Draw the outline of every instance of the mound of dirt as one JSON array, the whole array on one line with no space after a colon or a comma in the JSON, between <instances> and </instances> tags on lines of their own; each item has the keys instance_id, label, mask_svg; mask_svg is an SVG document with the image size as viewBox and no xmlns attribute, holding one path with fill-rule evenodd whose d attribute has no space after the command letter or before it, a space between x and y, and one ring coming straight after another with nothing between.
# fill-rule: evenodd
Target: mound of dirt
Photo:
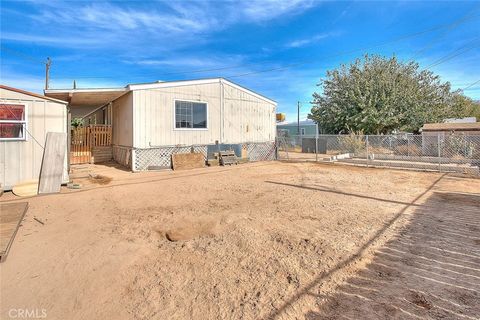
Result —
<instances>
[{"instance_id":1,"label":"mound of dirt","mask_svg":"<svg viewBox=\"0 0 480 320\"><path fill-rule=\"evenodd\" d=\"M221 232L219 222L211 219L199 219L201 220L189 221L185 221L176 226L165 233L166 238L170 241L184 241L193 239L198 237L205 236L212 236L217 235Z\"/></svg>"},{"instance_id":2,"label":"mound of dirt","mask_svg":"<svg viewBox=\"0 0 480 320\"><path fill-rule=\"evenodd\" d=\"M112 180L112 178L105 176L97 174L93 174L95 175L89 175L89 181L90 181L97 184L104 185L109 184Z\"/></svg>"}]
</instances>

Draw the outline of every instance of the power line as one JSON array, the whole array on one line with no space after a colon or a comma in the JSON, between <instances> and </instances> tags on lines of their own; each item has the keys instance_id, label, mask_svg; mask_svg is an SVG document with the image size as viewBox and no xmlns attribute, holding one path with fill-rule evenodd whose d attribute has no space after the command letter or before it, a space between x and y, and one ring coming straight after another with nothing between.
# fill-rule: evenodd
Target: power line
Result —
<instances>
[{"instance_id":1,"label":"power line","mask_svg":"<svg viewBox=\"0 0 480 320\"><path fill-rule=\"evenodd\" d=\"M465 91L467 89L471 88L472 87L478 83L480 82L480 79L476 81L467 86L460 90Z\"/></svg>"},{"instance_id":2,"label":"power line","mask_svg":"<svg viewBox=\"0 0 480 320\"><path fill-rule=\"evenodd\" d=\"M284 70L289 68L293 66L302 65L307 63L309 62L300 62L302 63L298 63L285 66L281 67L263 70L258 71L254 71L242 74L225 77L228 78L226 79L246 76L254 74L263 73L267 72ZM427 69L447 61L476 47L476 45L466 49L459 53L451 57L444 57L432 64L425 68ZM463 48L458 49L457 51L465 48L461 47ZM368 51L368 48L364 49ZM338 56L339 54L335 55ZM444 58L449 58L447 59Z\"/></svg>"},{"instance_id":3,"label":"power line","mask_svg":"<svg viewBox=\"0 0 480 320\"><path fill-rule=\"evenodd\" d=\"M424 52L430 48L442 38L444 37L450 32L456 28L469 20L469 19L478 8L480 8L480 5L476 5L478 6L474 6L472 10L468 11L467 13L457 20L453 22L451 26L447 28L447 30L440 35L441 36L435 38L419 50L416 51L409 60L413 60L419 56L420 54Z\"/></svg>"},{"instance_id":4,"label":"power line","mask_svg":"<svg viewBox=\"0 0 480 320\"><path fill-rule=\"evenodd\" d=\"M425 34L434 31L444 29L477 18L478 15L474 16L468 16L455 21L451 23L439 25L420 31L408 34L405 34L391 40L384 41L377 44L362 48L338 52L326 55L289 64L279 67L272 68L264 70L254 71L227 77L228 78L233 78L246 76L254 74L276 71L282 70L301 65L317 61L320 59L340 56L363 51L387 45ZM257 65L258 64L244 64L208 69L201 69L189 71L166 73L145 74L131 77L131 78L135 78L151 76L156 76L182 74L199 73L215 71L220 71L237 68L248 66ZM119 77L117 76L80 76L76 77L71 77L71 79L111 79ZM270 62L269 60L265 60L262 62ZM70 79L64 77L58 79Z\"/></svg>"},{"instance_id":5,"label":"power line","mask_svg":"<svg viewBox=\"0 0 480 320\"><path fill-rule=\"evenodd\" d=\"M460 55L473 49L479 45L478 39L477 37L474 41L470 42L469 43L439 59L426 67L426 69L428 69L436 66L452 59ZM475 45L470 46L468 46L472 44L472 43Z\"/></svg>"},{"instance_id":6,"label":"power line","mask_svg":"<svg viewBox=\"0 0 480 320\"><path fill-rule=\"evenodd\" d=\"M189 71L185 71L173 72L165 73L157 74L159 73L151 74L137 75L132 77L132 78L136 78L148 76L158 76L175 75L191 73L200 73L216 71L220 71L224 70L237 68L256 65L257 64L245 64L247 65L243 65L229 66L216 68L206 69L201 69ZM78 76L80 77L75 76L74 79L105 79L118 78L118 76ZM58 78L61 79L71 79L69 78Z\"/></svg>"},{"instance_id":7,"label":"power line","mask_svg":"<svg viewBox=\"0 0 480 320\"><path fill-rule=\"evenodd\" d=\"M171 75L198 73L210 72L215 71L220 71L239 68L247 66L255 66L259 64L257 63L253 63L249 64L244 64L234 65L222 67L215 68L201 69L189 71L173 72L165 73L159 74L163 76ZM79 77L73 77L76 79L94 79L99 78L97 79L108 78L117 78L115 77L110 77L112 76L107 77L97 76L81 76ZM137 77L143 77L146 75L140 75ZM268 60L266 60L262 62L268 62ZM153 75L160 75L158 74L150 74ZM350 4L348 7L352 5Z\"/></svg>"},{"instance_id":8,"label":"power line","mask_svg":"<svg viewBox=\"0 0 480 320\"><path fill-rule=\"evenodd\" d=\"M353 53L359 51L363 51L382 46L400 41L408 38L417 36L428 31L426 30L419 32L415 33L408 36L403 36L398 38L391 41L384 42L374 46L368 47L361 49L352 50L338 53L327 56L321 57L322 58L334 57L347 54ZM230 76L225 78L233 78L246 76L254 74L262 73L267 72L284 70L289 68L295 66L306 64L312 61L312 60L306 60L303 62L296 63L280 67L263 70L258 71L254 71L242 74ZM432 28L427 30L432 31Z\"/></svg>"}]
</instances>

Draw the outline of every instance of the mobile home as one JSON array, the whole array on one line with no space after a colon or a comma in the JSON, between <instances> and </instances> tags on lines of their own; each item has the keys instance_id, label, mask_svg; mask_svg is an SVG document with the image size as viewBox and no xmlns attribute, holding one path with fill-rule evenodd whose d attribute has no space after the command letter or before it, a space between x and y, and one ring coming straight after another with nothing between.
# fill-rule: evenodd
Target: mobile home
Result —
<instances>
[{"instance_id":1,"label":"mobile home","mask_svg":"<svg viewBox=\"0 0 480 320\"><path fill-rule=\"evenodd\" d=\"M204 153L205 158L212 146L230 145L237 149L242 148L251 160L273 159L275 147L276 125L276 102L266 97L223 78L209 79L131 84L121 88L105 89L52 89L44 91L47 96L69 101L71 109L79 116L79 110L88 110L82 117L86 123L102 124L112 127L112 155L117 162L131 167L133 171L170 166L171 153L196 151Z\"/></svg>"}]
</instances>

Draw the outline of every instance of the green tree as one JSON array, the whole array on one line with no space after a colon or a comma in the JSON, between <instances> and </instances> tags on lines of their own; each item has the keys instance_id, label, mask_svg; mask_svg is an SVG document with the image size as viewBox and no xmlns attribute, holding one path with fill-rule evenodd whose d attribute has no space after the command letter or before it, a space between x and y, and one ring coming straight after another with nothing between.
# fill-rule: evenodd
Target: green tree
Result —
<instances>
[{"instance_id":1,"label":"green tree","mask_svg":"<svg viewBox=\"0 0 480 320\"><path fill-rule=\"evenodd\" d=\"M478 123L479 120L480 122L480 101L473 101L473 100L462 95L459 95L458 99L459 99L458 103L461 104L462 107L464 111L463 114L464 117L476 117Z\"/></svg>"},{"instance_id":2,"label":"green tree","mask_svg":"<svg viewBox=\"0 0 480 320\"><path fill-rule=\"evenodd\" d=\"M327 77L319 84L323 89L323 93L314 92L313 97L313 107L308 117L317 122L326 133L351 133L362 132L366 134L385 134L397 131L417 132L426 122L439 122L446 118L464 116L468 98L464 97L460 91L452 92L449 82L442 83L438 76L427 70L420 70L418 64L414 62L402 63L395 56L389 59L379 56L373 56L365 55L363 59L358 59L350 65L343 65L338 69L327 71Z\"/></svg>"}]
</instances>

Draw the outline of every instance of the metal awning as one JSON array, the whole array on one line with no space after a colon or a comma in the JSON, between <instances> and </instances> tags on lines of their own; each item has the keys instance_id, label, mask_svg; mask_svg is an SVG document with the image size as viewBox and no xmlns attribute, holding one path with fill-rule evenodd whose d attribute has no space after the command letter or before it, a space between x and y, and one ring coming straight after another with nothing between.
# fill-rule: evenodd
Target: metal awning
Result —
<instances>
[{"instance_id":1,"label":"metal awning","mask_svg":"<svg viewBox=\"0 0 480 320\"><path fill-rule=\"evenodd\" d=\"M104 105L116 99L124 94L128 92L128 88L124 87L125 88L113 88L91 89L48 89L44 91L45 96L69 102L70 107L82 106L99 107Z\"/></svg>"}]
</instances>

